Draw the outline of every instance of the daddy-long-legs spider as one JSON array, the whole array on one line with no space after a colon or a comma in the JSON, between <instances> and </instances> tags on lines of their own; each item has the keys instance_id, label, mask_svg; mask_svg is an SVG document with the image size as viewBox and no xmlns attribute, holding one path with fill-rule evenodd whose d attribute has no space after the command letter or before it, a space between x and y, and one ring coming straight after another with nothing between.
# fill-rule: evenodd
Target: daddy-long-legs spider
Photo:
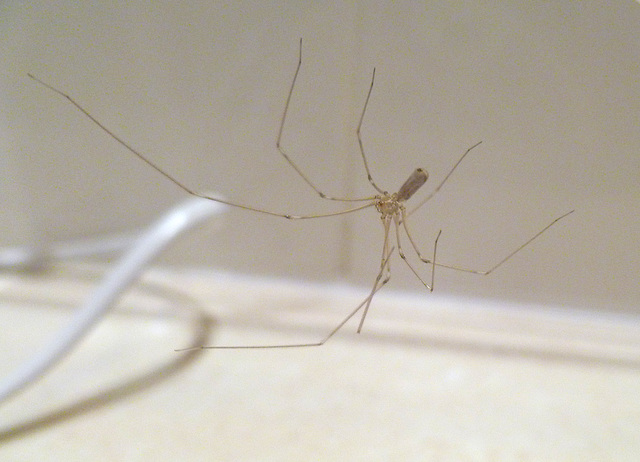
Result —
<instances>
[{"instance_id":1,"label":"daddy-long-legs spider","mask_svg":"<svg viewBox=\"0 0 640 462\"><path fill-rule=\"evenodd\" d=\"M297 215L267 210L214 197L195 191L161 168L104 125L86 110L70 96L29 73L28 76L66 99L107 134L152 168L189 194L245 210L293 220L312 219L342 215L373 207L378 211L384 230L381 261L372 289L364 300L327 335L319 342L270 345L199 346L188 348L219 349L275 348L321 346L328 340L354 316L362 310L357 332L361 331L373 297L390 279L389 261L395 249L408 267L429 291L433 291L434 286L435 268L439 267L482 275L490 274L560 220L570 214L573 210L555 219L489 269L481 270L458 267L437 261L436 253L441 230L434 240L432 254L427 258L421 253L412 236L408 224L408 217L437 194L463 160L480 142L472 146L462 155L435 189L428 195L412 210L407 211L405 204L428 180L428 172L422 168L415 169L396 193L390 193L379 187L372 177L367 160L362 139L361 130L375 81L375 68L356 131L362 163L369 182L376 192L373 196L361 198L349 198L327 195L310 180L284 149L281 142L291 100L302 63L302 39L300 39L298 62L289 90L279 128L276 144L277 150L304 181L324 200L343 202L361 202L362 204L335 212L310 215ZM427 282L407 259L403 249L401 237L403 232L419 260L430 269L430 277Z\"/></svg>"}]
</instances>

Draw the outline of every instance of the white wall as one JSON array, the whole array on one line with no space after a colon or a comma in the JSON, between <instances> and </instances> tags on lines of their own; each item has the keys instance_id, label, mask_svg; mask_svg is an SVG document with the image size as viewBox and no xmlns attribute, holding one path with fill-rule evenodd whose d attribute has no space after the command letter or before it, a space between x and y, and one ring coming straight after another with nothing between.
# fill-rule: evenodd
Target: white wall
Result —
<instances>
[{"instance_id":1,"label":"white wall","mask_svg":"<svg viewBox=\"0 0 640 462\"><path fill-rule=\"evenodd\" d=\"M640 294L640 213L640 129L640 7L633 1L580 2L334 2L233 2L225 7L217 2L131 2L114 6L103 2L40 2L3 4L0 19L0 146L2 156L0 244L39 242L125 229L146 223L186 195L107 137L64 100L28 79L29 71L68 92L108 126L193 188L214 191L231 200L288 213L326 212L340 207L320 201L279 156L274 146L279 121L296 62L299 36L304 38L304 63L292 105L284 143L301 167L329 193L367 195L372 192L359 161L355 130L374 65L378 75L363 133L373 173L382 186L394 191L417 165L429 170L433 187L471 144L484 140L436 198L411 218L413 233L427 254L439 229L443 230L439 251L441 261L481 268L491 265L555 217L575 207L576 212L487 279L439 269L436 284L439 291L578 307L636 312ZM295 277L353 281L368 286L378 269L382 232L373 209L352 216L295 222L235 210L219 235L204 229L176 247L165 261ZM392 288L422 290L409 271L394 260Z\"/></svg>"}]
</instances>

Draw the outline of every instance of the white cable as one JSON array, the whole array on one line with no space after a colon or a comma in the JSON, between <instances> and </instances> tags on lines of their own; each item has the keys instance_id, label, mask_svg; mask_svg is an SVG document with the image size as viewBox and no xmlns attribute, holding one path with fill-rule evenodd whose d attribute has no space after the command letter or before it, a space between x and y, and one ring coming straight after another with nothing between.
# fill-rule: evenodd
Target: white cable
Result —
<instances>
[{"instance_id":1,"label":"white cable","mask_svg":"<svg viewBox=\"0 0 640 462\"><path fill-rule=\"evenodd\" d=\"M70 322L54 335L37 354L22 364L0 383L0 403L38 378L68 353L72 348L100 319L142 272L145 266L174 240L189 229L206 220L223 213L228 207L220 203L199 198L191 198L172 209L150 226L136 241L128 252L89 297ZM68 254L72 249L67 247Z\"/></svg>"}]
</instances>

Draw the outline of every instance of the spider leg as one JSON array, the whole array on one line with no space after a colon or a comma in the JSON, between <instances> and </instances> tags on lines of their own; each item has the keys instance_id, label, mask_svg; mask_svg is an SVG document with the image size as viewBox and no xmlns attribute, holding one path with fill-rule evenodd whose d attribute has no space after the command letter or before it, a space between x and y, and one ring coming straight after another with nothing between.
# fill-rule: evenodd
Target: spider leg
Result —
<instances>
[{"instance_id":1,"label":"spider leg","mask_svg":"<svg viewBox=\"0 0 640 462\"><path fill-rule=\"evenodd\" d=\"M377 275L372 289L370 294L365 301L366 303L357 331L359 334L361 331L369 308L374 295L379 285L381 286L387 283L390 278L390 273L388 272L384 280L380 282L385 271L385 267L389 264L389 260L394 248L389 249L389 234L391 218L389 215L383 217L384 235L383 249L382 253L380 269Z\"/></svg>"},{"instance_id":2,"label":"spider leg","mask_svg":"<svg viewBox=\"0 0 640 462\"><path fill-rule=\"evenodd\" d=\"M70 96L29 73L28 76L45 87L66 99L104 132L137 157L166 178L190 195L225 204L233 207L288 219L305 219L327 217L349 213L369 207L374 205L374 201L357 207L337 212L323 214L307 215L293 215L270 211L214 197L193 190L181 182L154 163L150 159L134 148L127 142L117 135L98 120ZM375 198L369 198L370 201Z\"/></svg>"},{"instance_id":3,"label":"spider leg","mask_svg":"<svg viewBox=\"0 0 640 462\"><path fill-rule=\"evenodd\" d=\"M440 191L440 190L449 178L469 152L482 143L482 141L480 141L466 150L466 151L459 159L453 167L438 186L426 197L408 213L407 212L407 216L412 214L421 207Z\"/></svg>"},{"instance_id":4,"label":"spider leg","mask_svg":"<svg viewBox=\"0 0 640 462\"><path fill-rule=\"evenodd\" d=\"M397 243L399 255L419 280L428 290L432 292L434 287L434 282L436 254L438 241L442 232L441 229L438 233L434 242L433 257L431 260L424 258L415 244L412 238L406 223L406 214L403 210L402 214L403 218L401 219L397 216L394 217L395 229L397 239ZM406 234L411 244L419 259L424 263L431 265L431 279L430 284L425 281L406 257L401 247L400 234L400 223L402 223Z\"/></svg>"},{"instance_id":5,"label":"spider leg","mask_svg":"<svg viewBox=\"0 0 640 462\"><path fill-rule=\"evenodd\" d=\"M437 266L454 270L483 275L487 275L491 273L528 245L559 221L574 212L576 210L572 210L555 219L550 223L539 231L532 237L514 250L496 264L487 270L482 270L472 269L441 263L433 263Z\"/></svg>"},{"instance_id":6,"label":"spider leg","mask_svg":"<svg viewBox=\"0 0 640 462\"><path fill-rule=\"evenodd\" d=\"M297 348L322 346L348 322L365 304L369 305L373 297L389 280L389 274L384 279L380 280L382 275L388 267L389 263L389 257L395 248L391 248L388 253L387 257L383 262L377 279L373 289L369 295L350 313L327 335L320 342L291 344L267 345L247 345L237 346L233 345L213 346L197 346L174 350L178 352L189 351L201 349L265 349L288 348Z\"/></svg>"},{"instance_id":7,"label":"spider leg","mask_svg":"<svg viewBox=\"0 0 640 462\"><path fill-rule=\"evenodd\" d=\"M321 198L336 201L363 201L372 200L373 197L353 199L343 198L330 196L321 191L304 173L300 167L294 162L282 146L281 142L288 112L294 89L301 66L302 62L302 39L301 37L299 47L299 53L298 62L286 101L285 106L281 120L276 143L276 147L280 153L288 163L298 174Z\"/></svg>"},{"instance_id":8,"label":"spider leg","mask_svg":"<svg viewBox=\"0 0 640 462\"><path fill-rule=\"evenodd\" d=\"M360 120L356 132L359 144L361 155L363 162L367 175L368 180L371 184L381 195L384 191L379 187L377 185L373 179L368 164L363 145L361 134L361 130L364 118L366 111L374 85L375 75L375 67L372 74L371 83L369 89L365 102L361 115Z\"/></svg>"}]
</instances>

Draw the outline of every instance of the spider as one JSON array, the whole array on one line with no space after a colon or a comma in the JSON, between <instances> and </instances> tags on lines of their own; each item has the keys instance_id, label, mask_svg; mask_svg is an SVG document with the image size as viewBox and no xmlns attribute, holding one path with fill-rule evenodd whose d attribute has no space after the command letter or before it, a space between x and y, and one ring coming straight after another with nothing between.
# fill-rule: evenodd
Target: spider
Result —
<instances>
[{"instance_id":1,"label":"spider","mask_svg":"<svg viewBox=\"0 0 640 462\"><path fill-rule=\"evenodd\" d=\"M361 332L374 295L390 280L389 260L396 249L401 258L430 293L434 287L435 268L440 267L482 275L490 274L560 220L571 214L574 210L568 212L555 219L493 266L487 270L478 270L458 267L437 262L436 257L438 241L442 231L438 232L433 244L432 255L428 259L421 253L412 236L408 226L408 217L437 194L466 156L482 142L479 142L467 149L436 188L409 212L404 204L428 181L428 171L423 168L416 168L396 193L389 193L378 186L371 175L362 139L361 130L375 81L375 67L373 71L370 85L356 131L362 161L369 182L377 192L373 196L355 199L329 196L319 189L305 174L291 158L282 146L281 142L291 100L302 63L302 39L300 39L297 65L289 90L279 128L276 144L277 150L297 173L322 199L341 202L364 202L358 206L335 212L311 215L296 215L266 210L214 197L195 191L161 168L104 125L67 94L31 74L27 76L66 99L103 131L152 168L190 195L222 203L233 207L292 220L313 219L347 214L372 207L378 211L384 230L384 236L380 266L372 288L366 298L320 341L307 343L268 345L242 345L198 346L175 350L182 351L197 349L243 349L309 347L323 345L357 313L362 310L357 332ZM421 262L429 266L431 270L430 281L426 281L406 258L401 241L402 231ZM395 244L390 237L392 228L395 236Z\"/></svg>"}]
</instances>

